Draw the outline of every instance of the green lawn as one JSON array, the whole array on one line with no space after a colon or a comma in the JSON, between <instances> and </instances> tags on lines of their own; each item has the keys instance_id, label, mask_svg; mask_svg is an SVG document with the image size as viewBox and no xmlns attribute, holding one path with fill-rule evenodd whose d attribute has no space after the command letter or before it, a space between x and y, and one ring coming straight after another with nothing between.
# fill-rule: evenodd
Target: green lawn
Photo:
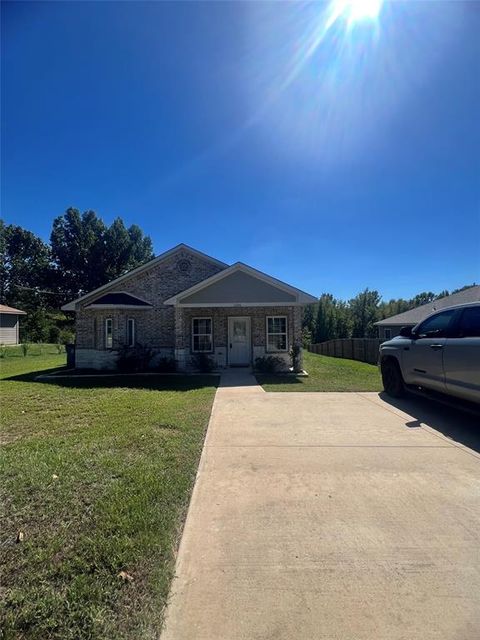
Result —
<instances>
[{"instance_id":1,"label":"green lawn","mask_svg":"<svg viewBox=\"0 0 480 640\"><path fill-rule=\"evenodd\" d=\"M309 373L309 377L263 375L257 374L257 379L266 391L318 391L322 392L335 391L381 391L382 387L380 374L376 366L357 361L330 357L311 353L304 351L304 368Z\"/></svg>"},{"instance_id":2,"label":"green lawn","mask_svg":"<svg viewBox=\"0 0 480 640\"><path fill-rule=\"evenodd\" d=\"M66 355L47 354L36 356L2 358L1 367L0 499L1 508L0 561L2 568L0 595L0 637L74 640L157 638L174 564L174 555L192 487L217 382L216 377L143 377L63 379L52 382L34 382L35 372L64 365ZM19 531L25 534L22 541L16 542Z\"/></svg>"},{"instance_id":3,"label":"green lawn","mask_svg":"<svg viewBox=\"0 0 480 640\"><path fill-rule=\"evenodd\" d=\"M0 354L5 357L9 358L14 357L24 357L24 349L26 349L28 356L40 356L60 354L65 353L65 346L60 344L46 343L31 343L33 344L19 345L6 345L0 346Z\"/></svg>"}]
</instances>

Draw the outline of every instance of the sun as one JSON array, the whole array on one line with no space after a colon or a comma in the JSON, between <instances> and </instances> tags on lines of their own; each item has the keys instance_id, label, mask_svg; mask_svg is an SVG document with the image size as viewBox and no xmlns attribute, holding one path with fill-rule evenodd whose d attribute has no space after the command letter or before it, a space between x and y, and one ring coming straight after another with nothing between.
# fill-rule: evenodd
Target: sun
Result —
<instances>
[{"instance_id":1,"label":"sun","mask_svg":"<svg viewBox=\"0 0 480 640\"><path fill-rule=\"evenodd\" d=\"M350 25L363 21L376 21L381 11L383 0L333 0L331 7L331 13L334 22L341 17Z\"/></svg>"}]
</instances>

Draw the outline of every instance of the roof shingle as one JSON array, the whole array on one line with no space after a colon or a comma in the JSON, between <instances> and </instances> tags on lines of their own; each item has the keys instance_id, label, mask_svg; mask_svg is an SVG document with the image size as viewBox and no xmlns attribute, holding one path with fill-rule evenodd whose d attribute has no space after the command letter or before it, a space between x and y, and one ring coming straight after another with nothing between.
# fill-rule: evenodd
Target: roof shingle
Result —
<instances>
[{"instance_id":1,"label":"roof shingle","mask_svg":"<svg viewBox=\"0 0 480 640\"><path fill-rule=\"evenodd\" d=\"M480 285L476 285L457 293L438 299L402 313L384 319L375 323L377 326L400 325L409 325L414 326L420 322L432 313L438 310L455 305L463 304L480 301Z\"/></svg>"}]
</instances>

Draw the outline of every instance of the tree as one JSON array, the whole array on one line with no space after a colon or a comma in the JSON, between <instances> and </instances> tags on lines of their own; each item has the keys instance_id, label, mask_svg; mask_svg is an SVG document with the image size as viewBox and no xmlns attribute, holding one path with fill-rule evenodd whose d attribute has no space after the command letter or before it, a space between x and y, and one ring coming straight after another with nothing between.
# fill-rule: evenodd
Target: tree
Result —
<instances>
[{"instance_id":1,"label":"tree","mask_svg":"<svg viewBox=\"0 0 480 640\"><path fill-rule=\"evenodd\" d=\"M315 324L315 341L317 343L332 339L336 337L336 311L335 306L336 302L332 294L325 293L320 296L317 308L317 314Z\"/></svg>"},{"instance_id":2,"label":"tree","mask_svg":"<svg viewBox=\"0 0 480 640\"><path fill-rule=\"evenodd\" d=\"M410 301L410 309L425 304L432 302L437 296L432 292L423 292L418 294L412 299Z\"/></svg>"},{"instance_id":3,"label":"tree","mask_svg":"<svg viewBox=\"0 0 480 640\"><path fill-rule=\"evenodd\" d=\"M346 302L337 300L335 306L336 314L336 329L335 333L337 338L350 338L352 334L352 315L349 307Z\"/></svg>"},{"instance_id":4,"label":"tree","mask_svg":"<svg viewBox=\"0 0 480 640\"><path fill-rule=\"evenodd\" d=\"M152 244L150 238L144 236L142 230L136 225L132 225L128 230L125 226L121 218L116 218L112 224L106 231L104 235L104 252L103 256L106 281L111 280L141 264L151 259L153 256Z\"/></svg>"},{"instance_id":5,"label":"tree","mask_svg":"<svg viewBox=\"0 0 480 640\"><path fill-rule=\"evenodd\" d=\"M31 232L14 225L6 225L0 220L0 296L1 302L5 304L30 307L32 303L40 300L48 283L51 272L50 252L48 246L38 237Z\"/></svg>"},{"instance_id":6,"label":"tree","mask_svg":"<svg viewBox=\"0 0 480 640\"><path fill-rule=\"evenodd\" d=\"M126 228L121 218L116 218L110 227L107 227L94 211L86 211L81 215L78 209L69 208L64 215L58 217L54 220L51 237L52 256L55 266L57 285L66 300L75 298L104 284L133 268L153 258L152 244L150 238L144 235L140 228L136 225Z\"/></svg>"},{"instance_id":7,"label":"tree","mask_svg":"<svg viewBox=\"0 0 480 640\"><path fill-rule=\"evenodd\" d=\"M22 341L49 341L55 323L51 317L53 309L58 307L59 300L54 291L50 290L52 271L49 247L38 237L31 232L14 225L6 225L0 221L0 269L1 287L0 292L1 302L26 311L28 315L20 317L20 337Z\"/></svg>"},{"instance_id":8,"label":"tree","mask_svg":"<svg viewBox=\"0 0 480 640\"><path fill-rule=\"evenodd\" d=\"M65 299L74 298L105 283L103 248L106 225L99 219L94 211L87 211L82 214L76 209L70 207L63 216L58 217L54 220L50 240L53 260L55 265L56 285L64 295Z\"/></svg>"},{"instance_id":9,"label":"tree","mask_svg":"<svg viewBox=\"0 0 480 640\"><path fill-rule=\"evenodd\" d=\"M315 335L315 319L317 311L316 304L309 304L305 306L303 315L302 324L302 329L303 341L304 347L311 343Z\"/></svg>"},{"instance_id":10,"label":"tree","mask_svg":"<svg viewBox=\"0 0 480 640\"><path fill-rule=\"evenodd\" d=\"M374 324L379 318L379 306L381 298L377 290L372 291L367 288L349 302L353 322L352 331L352 336L357 338L370 337L376 337L377 331Z\"/></svg>"}]
</instances>

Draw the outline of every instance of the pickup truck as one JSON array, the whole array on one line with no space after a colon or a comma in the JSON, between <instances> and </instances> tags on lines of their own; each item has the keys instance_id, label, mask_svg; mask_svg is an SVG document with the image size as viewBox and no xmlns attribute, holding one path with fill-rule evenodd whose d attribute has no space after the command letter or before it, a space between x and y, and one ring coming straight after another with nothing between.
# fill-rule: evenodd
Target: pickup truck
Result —
<instances>
[{"instance_id":1,"label":"pickup truck","mask_svg":"<svg viewBox=\"0 0 480 640\"><path fill-rule=\"evenodd\" d=\"M414 327L403 327L398 336L381 344L379 351L379 363L385 392L394 397L401 397L409 388L427 392L432 391L480 404L480 302L446 308L432 314Z\"/></svg>"}]
</instances>

